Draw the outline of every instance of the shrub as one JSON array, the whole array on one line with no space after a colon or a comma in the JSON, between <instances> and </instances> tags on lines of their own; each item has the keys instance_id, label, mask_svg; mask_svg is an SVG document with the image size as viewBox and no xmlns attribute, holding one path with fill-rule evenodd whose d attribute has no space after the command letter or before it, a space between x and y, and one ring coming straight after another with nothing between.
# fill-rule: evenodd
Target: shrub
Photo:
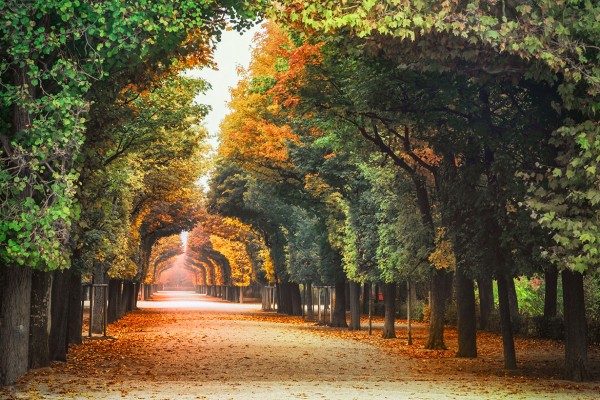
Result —
<instances>
[{"instance_id":1,"label":"shrub","mask_svg":"<svg viewBox=\"0 0 600 400\"><path fill-rule=\"evenodd\" d=\"M427 306L425 302L421 300L418 300L411 305L411 320L418 322L428 322L424 320L425 309L427 309L427 319L428 315L429 306ZM407 303L402 303L397 308L398 312L397 314L398 318L402 319L406 319L407 315Z\"/></svg>"}]
</instances>

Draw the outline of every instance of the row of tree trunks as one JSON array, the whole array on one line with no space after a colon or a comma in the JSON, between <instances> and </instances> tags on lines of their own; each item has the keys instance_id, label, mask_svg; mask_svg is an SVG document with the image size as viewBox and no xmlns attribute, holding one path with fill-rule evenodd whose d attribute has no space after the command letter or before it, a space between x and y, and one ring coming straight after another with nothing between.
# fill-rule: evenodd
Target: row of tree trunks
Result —
<instances>
[{"instance_id":1,"label":"row of tree trunks","mask_svg":"<svg viewBox=\"0 0 600 400\"><path fill-rule=\"evenodd\" d=\"M196 285L195 292L201 294L205 294L209 296L216 297L232 302L238 302L243 303L243 288L238 286L224 286L220 285L216 286L208 285ZM301 316L301 304L298 309ZM300 301L299 292L299 287L298 290L298 301Z\"/></svg>"},{"instance_id":2,"label":"row of tree trunks","mask_svg":"<svg viewBox=\"0 0 600 400\"><path fill-rule=\"evenodd\" d=\"M28 370L46 367L53 361L66 361L69 344L80 344L82 340L82 280L80 275L73 273L69 269L59 270L52 272L34 271L28 268L15 268L4 266L0 272L0 314L3 318L0 328L0 382L4 385L10 385ZM111 282L113 290L109 290L112 316L122 316L118 306L119 302L126 303L121 311L131 310L135 305L133 283L124 283L126 297L120 295L121 282ZM96 319L102 322L102 310ZM97 290L103 294L104 290Z\"/></svg>"}]
</instances>

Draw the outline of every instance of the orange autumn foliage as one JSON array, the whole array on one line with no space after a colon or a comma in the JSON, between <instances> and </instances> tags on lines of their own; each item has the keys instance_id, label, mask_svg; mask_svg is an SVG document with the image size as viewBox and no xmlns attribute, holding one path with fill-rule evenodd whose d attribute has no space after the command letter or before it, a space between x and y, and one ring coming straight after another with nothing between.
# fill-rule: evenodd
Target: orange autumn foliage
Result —
<instances>
[{"instance_id":1,"label":"orange autumn foliage","mask_svg":"<svg viewBox=\"0 0 600 400\"><path fill-rule=\"evenodd\" d=\"M289 93L284 88L290 85L302 85L306 64L320 60L320 46L301 46L297 49L284 32L274 23L268 22L263 25L266 31L256 34L254 41L256 47L252 54L252 61L247 71L240 67L238 73L242 78L237 87L231 90L232 101L227 105L232 111L221 124L219 152L225 157L238 161L247 169L269 176L282 170L295 168L287 153L287 143L296 143L299 138L286 123L288 116L282 111L282 107L297 104L298 99L291 96L283 97L283 93ZM275 87L268 88L268 84L276 81ZM260 83L266 87L257 87Z\"/></svg>"}]
</instances>

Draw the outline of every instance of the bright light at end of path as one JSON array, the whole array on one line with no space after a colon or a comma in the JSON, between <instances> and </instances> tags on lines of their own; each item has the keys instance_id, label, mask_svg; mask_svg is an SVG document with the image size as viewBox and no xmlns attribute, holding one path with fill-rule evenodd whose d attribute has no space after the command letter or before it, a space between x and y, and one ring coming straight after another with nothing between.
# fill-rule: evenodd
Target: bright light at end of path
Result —
<instances>
[{"instance_id":1,"label":"bright light at end of path","mask_svg":"<svg viewBox=\"0 0 600 400\"><path fill-rule=\"evenodd\" d=\"M153 301L137 301L137 307L141 309L183 309L203 311L222 310L228 310L236 312L255 312L261 310L262 306L261 303L245 303L241 304L228 302L220 299L200 294L190 291L160 291L153 294Z\"/></svg>"},{"instance_id":2,"label":"bright light at end of path","mask_svg":"<svg viewBox=\"0 0 600 400\"><path fill-rule=\"evenodd\" d=\"M187 239L189 232L185 231L183 232L181 232L181 240L185 249L186 246L187 244Z\"/></svg>"}]
</instances>

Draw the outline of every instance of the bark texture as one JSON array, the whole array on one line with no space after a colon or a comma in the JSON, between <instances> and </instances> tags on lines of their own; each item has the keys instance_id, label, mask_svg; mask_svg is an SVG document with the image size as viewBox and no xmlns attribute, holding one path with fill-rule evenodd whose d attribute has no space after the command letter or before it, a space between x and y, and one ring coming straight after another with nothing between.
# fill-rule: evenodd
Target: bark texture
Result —
<instances>
[{"instance_id":1,"label":"bark texture","mask_svg":"<svg viewBox=\"0 0 600 400\"><path fill-rule=\"evenodd\" d=\"M481 330L485 330L489 328L489 319L495 307L494 306L493 281L490 279L485 278L481 278L477 280L479 292L480 308L480 312L479 327Z\"/></svg>"},{"instance_id":2,"label":"bark texture","mask_svg":"<svg viewBox=\"0 0 600 400\"><path fill-rule=\"evenodd\" d=\"M302 303L299 285L298 283L291 282L293 283L290 283L290 291L292 303L292 315L297 316L302 316Z\"/></svg>"},{"instance_id":3,"label":"bark texture","mask_svg":"<svg viewBox=\"0 0 600 400\"><path fill-rule=\"evenodd\" d=\"M562 277L564 304L565 328L565 379L578 382L587 381L591 380L591 374L589 369L587 351L587 328L585 316L585 307L583 285L583 274L568 269L562 270Z\"/></svg>"},{"instance_id":4,"label":"bark texture","mask_svg":"<svg viewBox=\"0 0 600 400\"><path fill-rule=\"evenodd\" d=\"M335 302L334 309L332 314L331 325L333 327L340 327L347 328L348 326L346 319L346 312L345 295L346 283L342 281L343 282L335 282Z\"/></svg>"},{"instance_id":5,"label":"bark texture","mask_svg":"<svg viewBox=\"0 0 600 400\"><path fill-rule=\"evenodd\" d=\"M104 304L105 300L104 295L104 289L101 287L93 287L94 295L93 314L92 333L98 334L103 333L103 327L104 325L103 320ZM94 284L102 284L106 283L105 278L104 267L97 261L95 268L94 275Z\"/></svg>"},{"instance_id":6,"label":"bark texture","mask_svg":"<svg viewBox=\"0 0 600 400\"><path fill-rule=\"evenodd\" d=\"M444 341L444 323L446 300L446 294L447 290L446 286L449 275L444 269L434 269L431 271L430 286L430 315L428 339L425 349L434 350L445 350L446 348Z\"/></svg>"},{"instance_id":7,"label":"bark texture","mask_svg":"<svg viewBox=\"0 0 600 400\"><path fill-rule=\"evenodd\" d=\"M107 310L109 324L116 322L119 318L119 312L118 314L119 306L119 300L121 296L121 284L120 280L116 279L110 279L109 282L108 293L109 297L108 302L108 312Z\"/></svg>"},{"instance_id":8,"label":"bark texture","mask_svg":"<svg viewBox=\"0 0 600 400\"><path fill-rule=\"evenodd\" d=\"M283 314L287 313L287 304L286 297L283 292L285 291L285 283L282 283L276 282L276 291L277 309L277 313L279 314Z\"/></svg>"},{"instance_id":9,"label":"bark texture","mask_svg":"<svg viewBox=\"0 0 600 400\"><path fill-rule=\"evenodd\" d=\"M280 303L279 304L278 313L288 314L289 316L292 312L291 301L291 296L289 284L290 283L284 282L278 284L278 295Z\"/></svg>"},{"instance_id":10,"label":"bark texture","mask_svg":"<svg viewBox=\"0 0 600 400\"><path fill-rule=\"evenodd\" d=\"M360 294L361 286L359 282L353 282L352 280L349 284L350 292L349 296L350 304L350 317L349 330L360 330Z\"/></svg>"},{"instance_id":11,"label":"bark texture","mask_svg":"<svg viewBox=\"0 0 600 400\"><path fill-rule=\"evenodd\" d=\"M68 326L69 310L70 272L69 268L64 270L55 270L54 275L52 288L51 307L51 319L50 340L49 344L50 350L50 357L51 361L66 361L66 356L68 349L67 326Z\"/></svg>"},{"instance_id":12,"label":"bark texture","mask_svg":"<svg viewBox=\"0 0 600 400\"><path fill-rule=\"evenodd\" d=\"M127 282L122 282L122 286L120 304L119 311L120 317L124 316L129 310L126 308L128 308L129 288L130 288Z\"/></svg>"},{"instance_id":13,"label":"bark texture","mask_svg":"<svg viewBox=\"0 0 600 400\"><path fill-rule=\"evenodd\" d=\"M128 287L127 298L127 311L129 312L134 310L135 306L135 294L136 296L135 286L133 282L127 282Z\"/></svg>"},{"instance_id":14,"label":"bark texture","mask_svg":"<svg viewBox=\"0 0 600 400\"><path fill-rule=\"evenodd\" d=\"M32 274L30 314L29 335L29 369L35 369L44 368L50 366L49 347L49 329L50 297L52 285L52 273L43 271L35 270Z\"/></svg>"},{"instance_id":15,"label":"bark texture","mask_svg":"<svg viewBox=\"0 0 600 400\"><path fill-rule=\"evenodd\" d=\"M476 334L477 330L476 311L476 306L473 280L467 277L464 270L464 266L457 266L455 274L455 278L457 295L457 312L458 322L457 326L458 342L458 349L456 357L473 358L477 357L477 351Z\"/></svg>"},{"instance_id":16,"label":"bark texture","mask_svg":"<svg viewBox=\"0 0 600 400\"><path fill-rule=\"evenodd\" d=\"M5 265L0 269L3 283L0 313L3 317L0 326L0 377L2 385L11 385L27 371L28 363L30 310L32 270L28 268L11 267Z\"/></svg>"},{"instance_id":17,"label":"bark texture","mask_svg":"<svg viewBox=\"0 0 600 400\"><path fill-rule=\"evenodd\" d=\"M395 329L395 314L396 310L395 308L396 286L396 282L392 282L384 284L383 294L385 311L384 324L382 338L389 339L396 338Z\"/></svg>"},{"instance_id":18,"label":"bark texture","mask_svg":"<svg viewBox=\"0 0 600 400\"><path fill-rule=\"evenodd\" d=\"M82 344L82 310L81 306L82 296L82 286L81 275L72 271L70 279L69 302L69 312L68 335L68 344Z\"/></svg>"},{"instance_id":19,"label":"bark texture","mask_svg":"<svg viewBox=\"0 0 600 400\"><path fill-rule=\"evenodd\" d=\"M504 359L504 368L507 370L512 370L517 369L516 358L514 343L512 324L512 319L510 313L509 303L508 284L507 280L504 278L498 278L497 283L498 287L499 307L503 345Z\"/></svg>"},{"instance_id":20,"label":"bark texture","mask_svg":"<svg viewBox=\"0 0 600 400\"><path fill-rule=\"evenodd\" d=\"M133 301L132 305L132 309L135 310L137 309L137 303L139 295L141 283L134 283L134 295L132 301Z\"/></svg>"}]
</instances>

